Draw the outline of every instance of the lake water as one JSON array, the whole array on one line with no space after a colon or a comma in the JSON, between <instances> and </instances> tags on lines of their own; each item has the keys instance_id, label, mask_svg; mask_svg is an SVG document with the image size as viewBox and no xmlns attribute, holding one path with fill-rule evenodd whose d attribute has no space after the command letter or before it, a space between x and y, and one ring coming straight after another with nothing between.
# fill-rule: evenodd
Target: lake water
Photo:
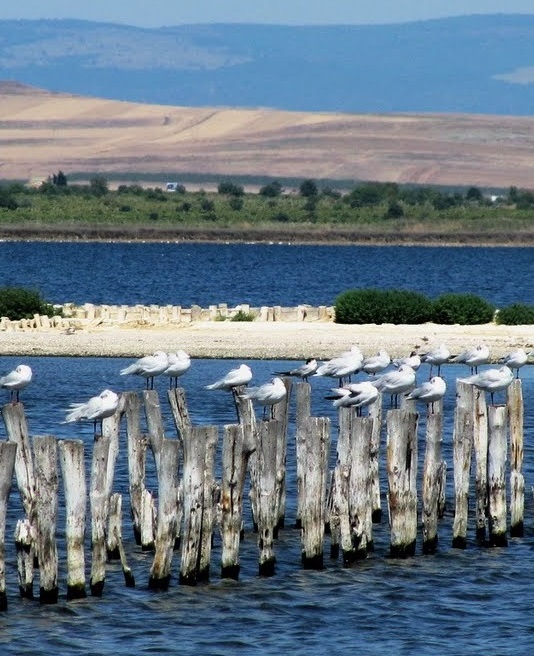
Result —
<instances>
[{"instance_id":1,"label":"lake water","mask_svg":"<svg viewBox=\"0 0 534 656\"><path fill-rule=\"evenodd\" d=\"M249 515L241 555L241 574L238 583L220 580L220 539L215 537L210 584L193 588L178 585L179 552L175 556L170 590L156 594L146 589L152 556L139 550L131 535L127 498L124 503L124 533L129 563L136 579L136 588L125 588L119 564L112 563L107 572L103 598L65 601L65 554L60 540L60 603L42 608L37 601L19 600L16 576L16 556L11 538L21 508L15 489L9 497L7 579L9 611L0 616L0 648L2 654L183 654L188 655L273 654L446 654L529 654L534 633L534 566L534 511L531 490L534 480L534 366L522 369L525 404L525 537L511 539L507 548L487 550L476 545L471 525L466 550L452 549L453 478L451 448L455 378L467 374L465 366L449 365L443 369L449 387L445 399L444 455L448 463L448 511L440 524L439 549L435 556L421 556L421 535L416 557L405 560L388 559L389 535L386 516L374 529L375 551L369 559L349 569L328 558L330 540L325 541L325 571L313 572L301 570L299 533L294 529L295 493L293 414L291 410L288 455L288 501L286 525L275 545L276 574L270 579L257 577L258 550ZM464 249L323 247L145 244L0 244L0 282L41 288L49 300L106 303L238 303L291 305L296 303L329 304L338 292L354 286L405 287L434 295L446 291L474 291L499 305L519 301L532 303L532 249ZM61 425L67 403L85 400L105 387L120 391L143 388L140 380L118 376L120 369L131 360L120 358L23 358L34 369L34 382L22 395L31 433L84 439L90 452L92 427ZM182 381L193 423L221 426L235 421L233 405L225 392L206 392L203 387L238 363L230 360L195 360ZM332 382L316 378L312 382L312 413L331 417L334 455L338 419L325 397ZM294 364L286 361L249 361L257 383ZM127 494L125 438L122 434L115 490ZM167 434L174 432L165 393L165 381L157 380ZM22 359L6 356L0 359L1 372L8 371ZM420 459L423 451L424 415L420 420ZM420 382L429 374L425 365L417 373ZM386 509L384 484L382 504Z\"/></svg>"}]
</instances>

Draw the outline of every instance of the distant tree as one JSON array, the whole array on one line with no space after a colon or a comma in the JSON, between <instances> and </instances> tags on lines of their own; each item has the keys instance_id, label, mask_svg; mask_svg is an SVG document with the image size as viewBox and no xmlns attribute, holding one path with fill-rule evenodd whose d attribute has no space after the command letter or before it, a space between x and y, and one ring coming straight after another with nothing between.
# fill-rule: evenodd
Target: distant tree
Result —
<instances>
[{"instance_id":1,"label":"distant tree","mask_svg":"<svg viewBox=\"0 0 534 656\"><path fill-rule=\"evenodd\" d=\"M321 189L321 194L322 196L336 199L341 197L341 192L329 186L326 186Z\"/></svg>"},{"instance_id":2,"label":"distant tree","mask_svg":"<svg viewBox=\"0 0 534 656\"><path fill-rule=\"evenodd\" d=\"M385 218L389 219L393 219L400 218L404 215L404 210L401 204L394 200L389 203L387 210L385 214Z\"/></svg>"},{"instance_id":3,"label":"distant tree","mask_svg":"<svg viewBox=\"0 0 534 656\"><path fill-rule=\"evenodd\" d=\"M317 185L315 181L311 179L306 179L300 184L299 188L299 192L301 196L309 198L312 197L316 197L318 194L318 189Z\"/></svg>"},{"instance_id":4,"label":"distant tree","mask_svg":"<svg viewBox=\"0 0 534 656\"><path fill-rule=\"evenodd\" d=\"M221 182L218 186L218 194L229 195L236 197L244 196L244 189L242 186L235 184L231 182Z\"/></svg>"},{"instance_id":5,"label":"distant tree","mask_svg":"<svg viewBox=\"0 0 534 656\"><path fill-rule=\"evenodd\" d=\"M91 179L89 185L91 194L95 196L100 197L105 195L109 192L107 180L102 176L98 175Z\"/></svg>"},{"instance_id":6,"label":"distant tree","mask_svg":"<svg viewBox=\"0 0 534 656\"><path fill-rule=\"evenodd\" d=\"M282 192L282 187L281 183L277 181L274 181L270 183L261 187L259 191L259 195L266 197L272 198L280 196Z\"/></svg>"},{"instance_id":7,"label":"distant tree","mask_svg":"<svg viewBox=\"0 0 534 656\"><path fill-rule=\"evenodd\" d=\"M60 170L59 169L58 173L53 175L52 178L52 183L57 187L66 187L67 185L67 178L65 174Z\"/></svg>"},{"instance_id":8,"label":"distant tree","mask_svg":"<svg viewBox=\"0 0 534 656\"><path fill-rule=\"evenodd\" d=\"M475 202L479 203L479 202L483 201L483 195L481 191L478 187L472 186L468 188L465 196L466 200L470 202Z\"/></svg>"},{"instance_id":9,"label":"distant tree","mask_svg":"<svg viewBox=\"0 0 534 656\"><path fill-rule=\"evenodd\" d=\"M243 204L244 204L243 198L239 197L232 196L229 200L229 205L231 209L235 211L239 211L243 208Z\"/></svg>"},{"instance_id":10,"label":"distant tree","mask_svg":"<svg viewBox=\"0 0 534 656\"><path fill-rule=\"evenodd\" d=\"M18 204L15 197L7 187L2 185L0 188L0 208L4 208L14 210L18 208Z\"/></svg>"}]
</instances>

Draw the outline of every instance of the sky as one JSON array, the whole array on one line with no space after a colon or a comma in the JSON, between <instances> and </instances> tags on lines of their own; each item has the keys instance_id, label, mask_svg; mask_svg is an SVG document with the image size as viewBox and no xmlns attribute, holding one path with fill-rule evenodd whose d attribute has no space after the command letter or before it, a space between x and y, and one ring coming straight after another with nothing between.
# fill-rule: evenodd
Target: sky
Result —
<instances>
[{"instance_id":1,"label":"sky","mask_svg":"<svg viewBox=\"0 0 534 656\"><path fill-rule=\"evenodd\" d=\"M144 27L157 27L196 23L252 23L293 25L394 23L470 14L509 13L534 14L534 0L323 0L192 0L188 2L172 0L96 0L80 3L69 0L20 0L13 2L3 0L0 4L0 20L10 19L75 18L94 21L118 23Z\"/></svg>"}]
</instances>

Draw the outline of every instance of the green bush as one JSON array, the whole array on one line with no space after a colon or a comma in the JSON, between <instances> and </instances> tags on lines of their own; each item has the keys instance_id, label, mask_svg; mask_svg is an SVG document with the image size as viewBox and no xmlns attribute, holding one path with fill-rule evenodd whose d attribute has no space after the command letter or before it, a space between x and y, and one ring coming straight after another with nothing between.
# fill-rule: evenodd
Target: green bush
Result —
<instances>
[{"instance_id":1,"label":"green bush","mask_svg":"<svg viewBox=\"0 0 534 656\"><path fill-rule=\"evenodd\" d=\"M242 322L250 322L255 320L255 316L254 314L250 312L246 312L242 310L239 310L231 319L231 321Z\"/></svg>"},{"instance_id":2,"label":"green bush","mask_svg":"<svg viewBox=\"0 0 534 656\"><path fill-rule=\"evenodd\" d=\"M515 303L500 310L499 311L496 316L496 323L506 325L527 325L534 324L534 306L520 303Z\"/></svg>"},{"instance_id":3,"label":"green bush","mask_svg":"<svg viewBox=\"0 0 534 656\"><path fill-rule=\"evenodd\" d=\"M368 323L419 324L430 320L432 302L421 293L405 290L356 289L344 292L335 299L335 323L354 324L364 324Z\"/></svg>"},{"instance_id":4,"label":"green bush","mask_svg":"<svg viewBox=\"0 0 534 656\"><path fill-rule=\"evenodd\" d=\"M0 316L15 320L26 318L32 318L35 314L51 316L60 314L60 312L51 305L43 300L39 292L22 288L10 287L0 288Z\"/></svg>"},{"instance_id":5,"label":"green bush","mask_svg":"<svg viewBox=\"0 0 534 656\"><path fill-rule=\"evenodd\" d=\"M439 324L450 324L471 325L488 323L493 321L495 312L495 308L492 304L473 294L467 293L447 293L438 297L432 304L432 322Z\"/></svg>"}]
</instances>

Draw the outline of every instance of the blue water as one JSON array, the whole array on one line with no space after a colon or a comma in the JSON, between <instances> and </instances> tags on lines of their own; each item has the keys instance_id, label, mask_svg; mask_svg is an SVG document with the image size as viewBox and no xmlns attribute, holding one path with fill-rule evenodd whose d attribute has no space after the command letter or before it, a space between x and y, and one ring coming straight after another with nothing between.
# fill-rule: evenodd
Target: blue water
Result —
<instances>
[{"instance_id":1,"label":"blue water","mask_svg":"<svg viewBox=\"0 0 534 656\"><path fill-rule=\"evenodd\" d=\"M37 288L50 303L67 302L105 304L170 304L188 307L195 304L205 307L217 303L292 306L300 304L332 305L336 296L347 289L373 287L410 289L435 297L444 292L472 292L500 307L516 302L534 304L532 277L534 270L534 248L467 248L340 246L316 246L237 244L141 243L45 243L1 242L0 247L0 284Z\"/></svg>"},{"instance_id":2,"label":"blue water","mask_svg":"<svg viewBox=\"0 0 534 656\"><path fill-rule=\"evenodd\" d=\"M210 584L192 589L178 584L179 552L175 556L170 590L155 595L146 589L153 555L141 552L134 542L129 521L125 437L123 433L114 489L125 494L123 513L127 554L137 585L126 589L119 564L109 564L103 598L69 602L65 599L65 551L60 534L60 603L42 608L37 601L19 600L16 576L16 555L11 541L16 520L21 516L19 494L13 489L9 502L6 561L9 611L0 616L0 650L2 654L168 654L201 655L262 654L420 654L531 654L534 625L531 609L534 604L534 512L531 489L534 484L534 366L522 368L525 403L525 537L511 539L507 548L487 550L476 545L473 525L469 529L467 550L452 549L453 470L451 450L455 379L467 371L457 364L443 368L449 389L445 398L444 455L448 463L448 510L440 525L439 550L435 556L421 556L421 535L416 557L405 560L388 559L389 535L386 516L374 529L375 551L369 559L348 569L329 559L329 538L325 540L325 571L313 572L301 570L299 533L295 529L294 400L291 405L287 471L288 499L286 525L275 544L276 574L268 579L257 577L258 549L248 513L241 553L241 574L238 583L220 580L220 538L215 536ZM465 249L326 247L142 244L1 244L0 283L39 287L50 300L106 303L238 303L291 305L297 303L328 304L339 291L353 286L406 287L434 295L446 291L474 291L500 305L516 301L532 303L532 249ZM22 395L31 435L44 434L84 439L90 454L92 426L61 424L67 403L83 401L107 386L117 391L141 389L142 381L119 376L120 369L131 360L120 358L23 358L34 370L34 382ZM237 363L230 360L194 360L190 371L181 379L193 423L220 426L235 422L235 411L228 395L202 389ZM331 382L316 378L312 382L312 412L332 419L332 464L335 459L337 418L325 396ZM295 363L248 360L257 382ZM167 435L175 435L163 379L157 382ZM16 357L0 357L0 372L8 371L22 360ZM420 463L423 456L424 415L420 419ZM154 481L153 463L148 459L147 481ZM424 364L417 375L420 382L429 373ZM381 506L386 509L384 480ZM0 421L0 440L6 437Z\"/></svg>"}]
</instances>

